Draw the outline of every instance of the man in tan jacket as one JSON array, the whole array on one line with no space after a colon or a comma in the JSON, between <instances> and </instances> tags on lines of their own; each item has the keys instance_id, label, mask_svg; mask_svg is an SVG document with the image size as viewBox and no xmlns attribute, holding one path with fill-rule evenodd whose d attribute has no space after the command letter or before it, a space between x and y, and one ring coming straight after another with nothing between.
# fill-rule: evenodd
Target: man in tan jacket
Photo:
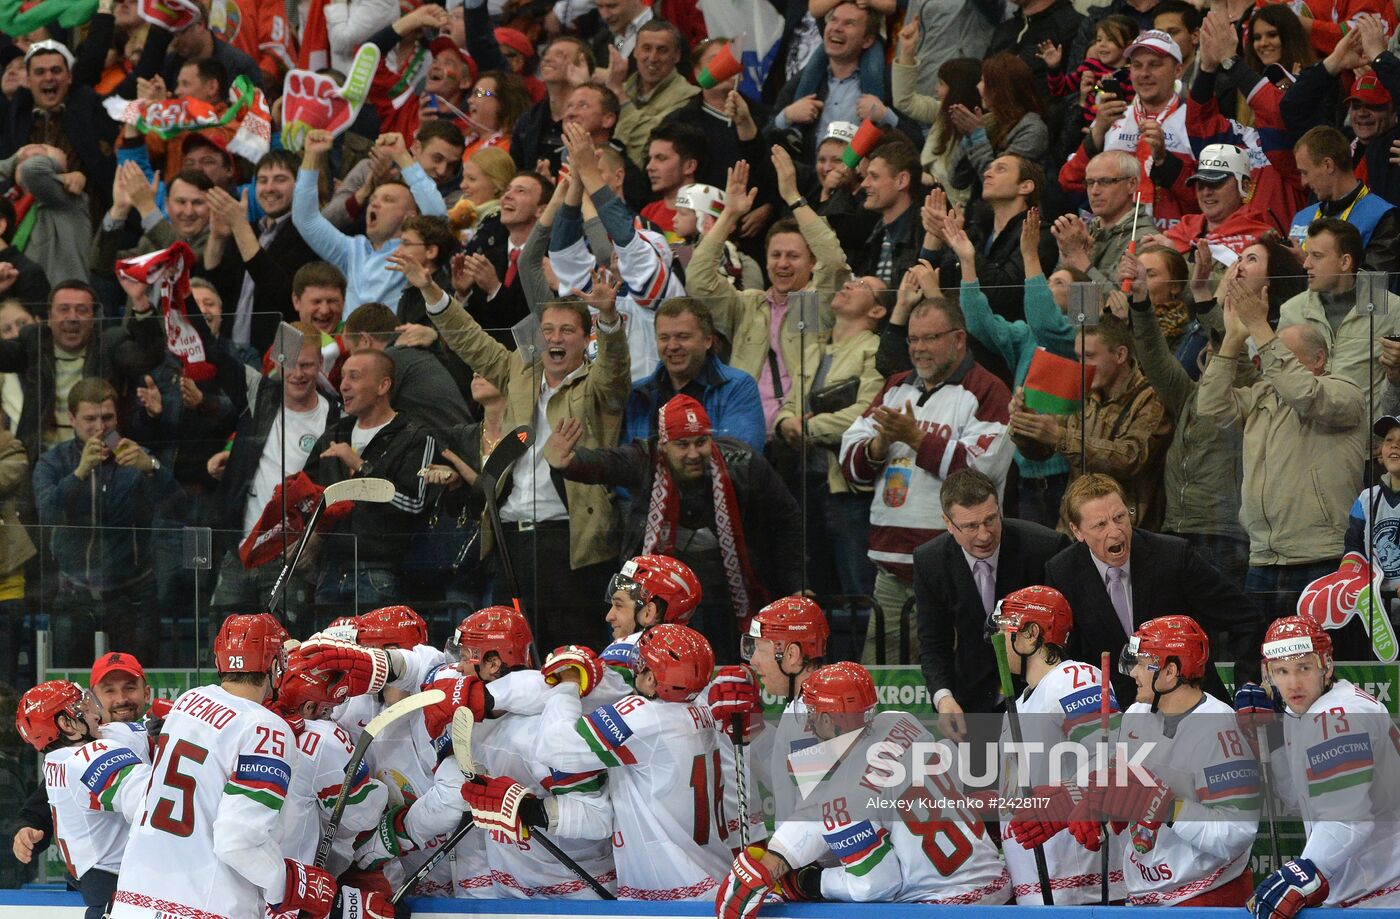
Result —
<instances>
[{"instance_id":1,"label":"man in tan jacket","mask_svg":"<svg viewBox=\"0 0 1400 919\"><path fill-rule=\"evenodd\" d=\"M651 19L638 29L635 47L636 73L626 77L626 59L614 53L608 73L608 85L622 103L613 138L623 144L630 158L641 168L646 166L650 136L666 117L700 92L699 88L686 80L676 69L682 57L683 39L675 25L661 19Z\"/></svg>"},{"instance_id":2,"label":"man in tan jacket","mask_svg":"<svg viewBox=\"0 0 1400 919\"><path fill-rule=\"evenodd\" d=\"M595 277L590 301L562 300L546 304L537 316L543 344L536 364L526 366L519 352L509 351L492 337L413 260L395 252L390 261L422 295L428 314L447 346L503 393L507 402L501 430L528 423L534 427L536 445L516 463L499 507L506 543L522 592L522 606L531 620L537 647L548 650L569 643L593 644L603 638L598 606L619 554L620 532L611 494L606 487L555 480L540 448L563 418L575 418L584 425L583 445L596 449L616 445L630 388L628 343L614 303L615 287L608 287L601 273ZM597 308L597 361L584 361L592 323L588 307ZM483 549L491 547L484 528Z\"/></svg>"},{"instance_id":3,"label":"man in tan jacket","mask_svg":"<svg viewBox=\"0 0 1400 919\"><path fill-rule=\"evenodd\" d=\"M1224 425L1241 425L1244 432L1244 476L1241 518L1250 540L1250 564L1246 581L1246 592L1257 595L1268 620L1292 612L1299 592L1312 580L1335 571L1343 551L1349 507L1362 486L1369 436L1363 389L1343 376L1326 372L1329 356L1326 340L1312 322L1285 326L1275 335L1267 320L1267 302L1262 292L1248 293L1238 285L1227 296L1224 310L1226 333L1218 354L1202 375L1197 396L1199 413ZM1237 361L1250 361L1245 341L1251 337L1259 351L1261 380L1248 387L1232 387Z\"/></svg>"},{"instance_id":4,"label":"man in tan jacket","mask_svg":"<svg viewBox=\"0 0 1400 919\"><path fill-rule=\"evenodd\" d=\"M742 160L730 171L724 210L696 248L688 267L687 292L708 302L717 328L731 343L730 366L751 374L758 382L766 423L770 430L795 380L800 379L805 369L818 367L822 355L817 334L832 327L831 296L852 274L835 233L798 193L794 167L787 151L775 145L771 151L780 197L794 213L796 220L780 220L770 228L765 245L767 270L772 286L767 290L736 291L721 266L725 241L752 205L758 190L747 189L748 164ZM805 343L794 311L789 307L789 294L814 289L821 294L822 307L816 328L809 328Z\"/></svg>"}]
</instances>

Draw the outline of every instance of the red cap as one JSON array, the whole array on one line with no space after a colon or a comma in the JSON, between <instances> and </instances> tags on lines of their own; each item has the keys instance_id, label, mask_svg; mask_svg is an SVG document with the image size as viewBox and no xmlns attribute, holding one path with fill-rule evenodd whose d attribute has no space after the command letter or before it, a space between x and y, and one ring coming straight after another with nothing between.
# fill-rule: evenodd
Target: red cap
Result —
<instances>
[{"instance_id":1,"label":"red cap","mask_svg":"<svg viewBox=\"0 0 1400 919\"><path fill-rule=\"evenodd\" d=\"M494 30L494 35L498 44L515 50L528 60L535 56L535 50L534 46L525 34L515 29L506 27L499 27Z\"/></svg>"},{"instance_id":2,"label":"red cap","mask_svg":"<svg viewBox=\"0 0 1400 919\"><path fill-rule=\"evenodd\" d=\"M430 53L434 55L446 52L454 53L467 64L471 81L475 83L478 73L478 68L474 59L463 49L455 44L452 38L446 35L440 35L429 44Z\"/></svg>"},{"instance_id":3,"label":"red cap","mask_svg":"<svg viewBox=\"0 0 1400 919\"><path fill-rule=\"evenodd\" d=\"M1388 106L1392 103L1391 95L1380 82L1374 71L1363 75L1357 79L1350 94L1346 98L1345 102L1349 103L1355 101L1367 106L1373 106L1377 107Z\"/></svg>"},{"instance_id":4,"label":"red cap","mask_svg":"<svg viewBox=\"0 0 1400 919\"><path fill-rule=\"evenodd\" d=\"M104 655L93 663L90 676L90 686L95 687L109 674L113 672L123 672L143 680L147 679L144 670L138 660L132 655L119 652L113 652Z\"/></svg>"}]
</instances>

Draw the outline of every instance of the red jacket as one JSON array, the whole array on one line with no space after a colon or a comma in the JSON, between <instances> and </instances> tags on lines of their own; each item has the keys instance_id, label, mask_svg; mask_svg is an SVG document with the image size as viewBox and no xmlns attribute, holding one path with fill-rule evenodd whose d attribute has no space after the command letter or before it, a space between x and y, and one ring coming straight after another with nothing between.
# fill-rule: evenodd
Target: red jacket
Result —
<instances>
[{"instance_id":1,"label":"red jacket","mask_svg":"<svg viewBox=\"0 0 1400 919\"><path fill-rule=\"evenodd\" d=\"M1196 160L1188 134L1185 107L1183 103L1177 107L1162 121L1168 157L1163 164L1153 166L1150 173L1155 189L1153 215L1158 227L1170 227L1187 214L1198 212L1194 192L1186 182L1196 170ZM1137 108L1135 104L1110 127L1105 137L1104 151L1119 150L1134 154L1138 143ZM1085 189L1084 176L1091 156L1082 142L1059 172L1060 185L1067 191L1081 192Z\"/></svg>"}]
</instances>

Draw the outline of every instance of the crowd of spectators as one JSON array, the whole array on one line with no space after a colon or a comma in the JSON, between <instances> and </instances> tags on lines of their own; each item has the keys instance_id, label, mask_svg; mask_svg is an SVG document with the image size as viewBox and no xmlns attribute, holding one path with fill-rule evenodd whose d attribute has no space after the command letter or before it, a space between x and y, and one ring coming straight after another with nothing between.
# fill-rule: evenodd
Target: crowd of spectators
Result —
<instances>
[{"instance_id":1,"label":"crowd of spectators","mask_svg":"<svg viewBox=\"0 0 1400 919\"><path fill-rule=\"evenodd\" d=\"M1374 561L1387 592L1400 581L1400 298L1399 36L1389 0L1268 5L1135 0L769 0L785 24L767 68L713 78L735 36L711 34L696 0L583 0L554 4L226 0L177 31L139 16L135 0L100 0L90 23L6 37L0 121L0 681L32 679L32 629L47 622L59 662L89 660L97 629L148 662L189 664L180 628L263 606L288 553L251 558L258 538L294 542L308 488L371 475L394 483L393 501L344 509L313 538L285 593L286 618L303 633L339 614L405 601L454 623L462 611L518 594L543 647L602 639L605 584L620 561L645 550L685 559L705 588L696 623L727 662L750 615L770 598L808 589L849 626L847 652L868 662L920 663L942 713L992 709L998 697L976 633L1000 596L1025 584L1054 583L1084 616L1083 653L1117 649L1140 622L1165 612L1193 614L1243 666L1268 621L1352 550ZM174 134L116 117L127 100L185 99L190 109L226 115L237 78L270 100L272 148L253 163L236 153L240 117ZM283 76L296 63L340 85L349 123L282 136ZM532 426L535 442L498 484L499 529L478 517L482 464L518 424ZM192 254L188 289L135 280L126 260L187 247ZM1062 414L1031 397L1028 374L1050 357L1080 365ZM350 75L358 47L381 51L361 108ZM1339 633L1339 658L1371 656L1364 632ZM205 353L198 367L166 346L181 336Z\"/></svg>"}]
</instances>

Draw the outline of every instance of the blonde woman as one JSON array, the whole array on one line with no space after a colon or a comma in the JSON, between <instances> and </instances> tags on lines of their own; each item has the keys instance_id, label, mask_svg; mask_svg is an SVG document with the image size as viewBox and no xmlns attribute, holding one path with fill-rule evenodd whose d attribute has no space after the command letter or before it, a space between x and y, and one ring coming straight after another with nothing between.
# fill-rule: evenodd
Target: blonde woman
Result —
<instances>
[{"instance_id":1,"label":"blonde woman","mask_svg":"<svg viewBox=\"0 0 1400 919\"><path fill-rule=\"evenodd\" d=\"M488 147L478 151L464 163L461 183L462 197L449 213L449 218L463 245L469 241L483 220L499 212L499 198L516 174L516 167L510 154L502 148Z\"/></svg>"}]
</instances>

